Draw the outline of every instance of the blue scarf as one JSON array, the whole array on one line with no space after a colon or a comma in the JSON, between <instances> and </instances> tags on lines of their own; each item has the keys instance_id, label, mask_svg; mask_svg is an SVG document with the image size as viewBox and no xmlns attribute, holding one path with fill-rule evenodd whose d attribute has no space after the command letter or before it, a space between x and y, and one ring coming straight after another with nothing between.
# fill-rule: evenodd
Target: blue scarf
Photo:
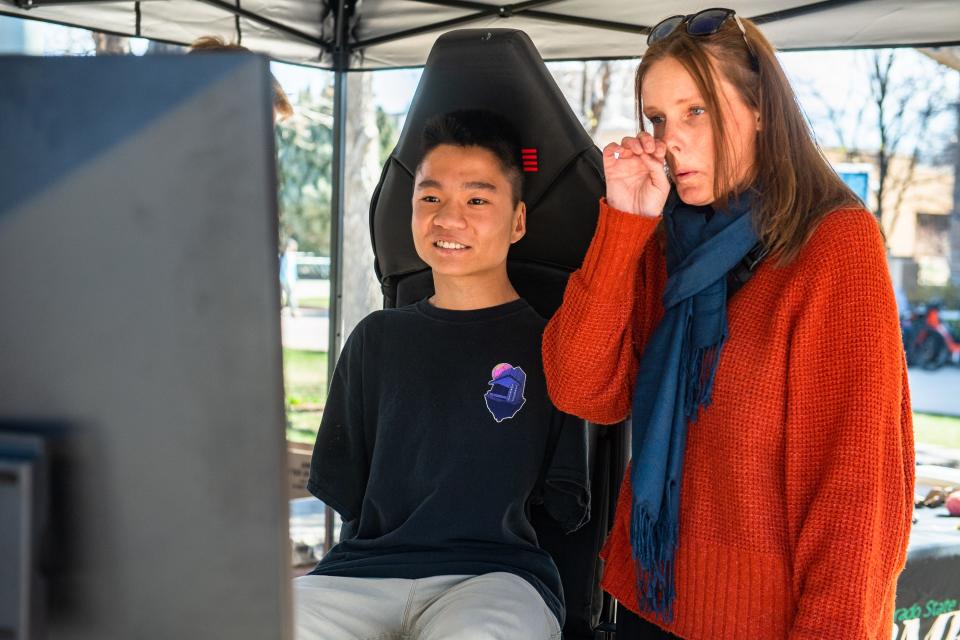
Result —
<instances>
[{"instance_id":1,"label":"blue scarf","mask_svg":"<svg viewBox=\"0 0 960 640\"><path fill-rule=\"evenodd\" d=\"M708 220L709 208L686 206L672 190L665 209L663 222L667 233L666 255L668 278L663 296L664 316L647 343L641 359L635 387L632 411L632 522L630 538L637 567L639 605L642 611L650 611L667 621L672 619L675 594L674 559L678 538L680 490L688 421L694 422L701 407L709 406L714 376L727 335L727 272L740 262L757 241L749 213L752 198L746 193L730 201L730 209L719 211Z\"/></svg>"}]
</instances>

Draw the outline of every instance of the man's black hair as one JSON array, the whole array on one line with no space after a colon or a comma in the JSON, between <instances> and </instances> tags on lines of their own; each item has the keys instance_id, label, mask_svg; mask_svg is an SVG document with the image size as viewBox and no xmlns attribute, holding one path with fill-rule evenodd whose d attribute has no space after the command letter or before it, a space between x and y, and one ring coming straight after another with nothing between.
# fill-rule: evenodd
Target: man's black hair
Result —
<instances>
[{"instance_id":1,"label":"man's black hair","mask_svg":"<svg viewBox=\"0 0 960 640\"><path fill-rule=\"evenodd\" d=\"M520 161L521 152L519 135L510 122L502 116L490 110L474 109L472 110L459 110L432 117L427 122L422 133L421 162L434 149L443 144L464 147L478 147L488 150L496 156L512 189L513 206L517 206L522 197L522 175Z\"/></svg>"}]
</instances>

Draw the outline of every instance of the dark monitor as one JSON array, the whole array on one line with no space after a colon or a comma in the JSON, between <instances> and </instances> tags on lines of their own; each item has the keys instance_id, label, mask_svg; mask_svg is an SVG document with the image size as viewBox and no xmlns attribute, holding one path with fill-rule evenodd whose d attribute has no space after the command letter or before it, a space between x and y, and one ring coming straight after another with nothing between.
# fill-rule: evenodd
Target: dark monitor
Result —
<instances>
[{"instance_id":1,"label":"dark monitor","mask_svg":"<svg viewBox=\"0 0 960 640\"><path fill-rule=\"evenodd\" d=\"M51 58L0 57L0 637L59 640L282 639L291 637L287 484L279 304L274 136L267 60L253 55Z\"/></svg>"}]
</instances>

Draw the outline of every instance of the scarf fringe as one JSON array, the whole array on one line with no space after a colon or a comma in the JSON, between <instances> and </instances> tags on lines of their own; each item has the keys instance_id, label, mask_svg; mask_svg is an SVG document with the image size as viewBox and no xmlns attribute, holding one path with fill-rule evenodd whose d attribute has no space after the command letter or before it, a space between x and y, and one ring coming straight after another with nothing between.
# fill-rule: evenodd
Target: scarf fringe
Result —
<instances>
[{"instance_id":1,"label":"scarf fringe","mask_svg":"<svg viewBox=\"0 0 960 640\"><path fill-rule=\"evenodd\" d=\"M678 496L674 497L674 491L668 491L656 520L644 509L634 505L632 523L633 531L631 537L634 558L637 562L638 602L641 611L651 612L667 624L673 620L673 608L676 592L674 570L674 559L678 541Z\"/></svg>"},{"instance_id":2,"label":"scarf fringe","mask_svg":"<svg viewBox=\"0 0 960 640\"><path fill-rule=\"evenodd\" d=\"M688 368L686 372L686 385L684 401L684 415L692 422L696 422L700 409L710 406L716 371L718 367L722 349L726 341L725 336L717 344L702 348L695 349L690 357L685 358Z\"/></svg>"}]
</instances>

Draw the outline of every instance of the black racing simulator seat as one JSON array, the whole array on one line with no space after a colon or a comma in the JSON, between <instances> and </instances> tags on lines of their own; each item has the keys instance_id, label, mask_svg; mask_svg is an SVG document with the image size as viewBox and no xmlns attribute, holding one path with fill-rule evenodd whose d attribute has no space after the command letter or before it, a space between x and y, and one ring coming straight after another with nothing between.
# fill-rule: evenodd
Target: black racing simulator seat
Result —
<instances>
[{"instance_id":1,"label":"black racing simulator seat","mask_svg":"<svg viewBox=\"0 0 960 640\"><path fill-rule=\"evenodd\" d=\"M404 306L433 294L430 268L416 256L410 225L414 171L420 159L420 135L428 118L457 109L490 109L508 118L520 134L524 158L524 199L527 205L527 234L509 250L508 272L515 289L543 316L549 319L561 303L568 275L580 266L594 232L598 213L598 200L605 191L601 154L571 109L528 36L521 31L506 29L455 30L440 37L432 48L397 145L387 161L371 202L370 222L376 272L381 284L386 308ZM599 590L600 564L597 554L612 523L616 494L626 465L627 433L624 425L605 427L585 425L590 431L591 522L568 536L543 514L534 510L534 523L540 543L554 557L561 574L567 610L564 639L592 640L611 628L613 601Z\"/></svg>"}]
</instances>

